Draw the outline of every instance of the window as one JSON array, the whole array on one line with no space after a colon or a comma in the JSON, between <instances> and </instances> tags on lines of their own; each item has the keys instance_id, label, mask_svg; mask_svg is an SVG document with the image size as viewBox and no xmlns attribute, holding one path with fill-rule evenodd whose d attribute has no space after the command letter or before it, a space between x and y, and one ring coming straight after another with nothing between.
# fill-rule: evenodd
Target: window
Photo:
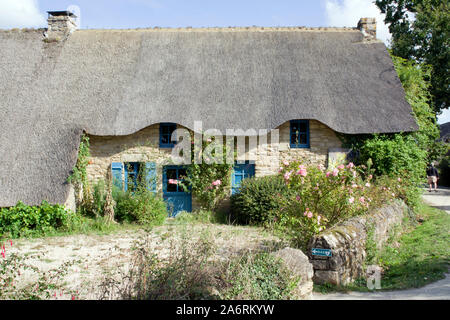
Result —
<instances>
[{"instance_id":1,"label":"window","mask_svg":"<svg viewBox=\"0 0 450 320\"><path fill-rule=\"evenodd\" d=\"M136 162L131 162L129 163L125 163L124 167L125 171L125 191L128 190L135 191L137 187L140 170L140 163Z\"/></svg>"},{"instance_id":2,"label":"window","mask_svg":"<svg viewBox=\"0 0 450 320\"><path fill-rule=\"evenodd\" d=\"M232 179L232 194L235 194L239 192L239 188L242 181L243 180L247 178L255 176L255 164L249 161L245 161L245 163L243 164L236 163L233 168Z\"/></svg>"},{"instance_id":3,"label":"window","mask_svg":"<svg viewBox=\"0 0 450 320\"><path fill-rule=\"evenodd\" d=\"M156 163L152 162L138 163L140 162L129 162L123 163L117 162L113 162L111 165L113 185L120 190L125 191L129 190L131 191L135 191L137 187L139 182L145 183L148 189L153 192L157 192Z\"/></svg>"},{"instance_id":4,"label":"window","mask_svg":"<svg viewBox=\"0 0 450 320\"><path fill-rule=\"evenodd\" d=\"M184 193L186 192L182 186L185 180L187 173L186 168L181 166L165 166L163 172L163 190L165 194L174 193Z\"/></svg>"},{"instance_id":5,"label":"window","mask_svg":"<svg viewBox=\"0 0 450 320\"><path fill-rule=\"evenodd\" d=\"M309 121L307 120L292 120L290 123L290 147L293 148L308 148L310 147L309 136Z\"/></svg>"},{"instance_id":6,"label":"window","mask_svg":"<svg viewBox=\"0 0 450 320\"><path fill-rule=\"evenodd\" d=\"M175 145L176 141L172 141L172 135L173 133L176 129L176 124L174 123L161 123L160 126L160 147L163 148L173 148Z\"/></svg>"}]
</instances>

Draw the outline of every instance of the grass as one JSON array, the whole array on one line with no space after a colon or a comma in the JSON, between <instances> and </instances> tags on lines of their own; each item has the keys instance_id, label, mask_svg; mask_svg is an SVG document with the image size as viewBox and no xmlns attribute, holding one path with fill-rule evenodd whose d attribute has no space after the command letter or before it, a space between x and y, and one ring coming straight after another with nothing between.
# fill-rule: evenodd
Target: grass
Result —
<instances>
[{"instance_id":1,"label":"grass","mask_svg":"<svg viewBox=\"0 0 450 320\"><path fill-rule=\"evenodd\" d=\"M388 245L380 254L378 260L379 265L385 269L381 284L383 289L399 289L416 288L444 278L449 266L450 258L450 237L449 233L450 227L450 216L446 212L421 204L418 209L418 214L425 221L412 230L408 230L398 239L399 247Z\"/></svg>"},{"instance_id":2,"label":"grass","mask_svg":"<svg viewBox=\"0 0 450 320\"><path fill-rule=\"evenodd\" d=\"M78 217L76 221L72 221L66 226L59 229L49 230L44 233L32 230L26 235L22 235L19 237L11 237L11 235L7 233L2 235L0 233L0 241L8 239L34 239L56 237L61 237L80 234L91 235L105 235L112 234L127 230L136 230L144 228L139 225L131 223L109 223L105 221L103 217L96 218Z\"/></svg>"},{"instance_id":3,"label":"grass","mask_svg":"<svg viewBox=\"0 0 450 320\"><path fill-rule=\"evenodd\" d=\"M418 217L425 220L415 226L408 224L404 227L403 232L393 239L391 239L381 251L376 253L373 261L384 269L381 280L381 290L398 290L423 287L428 284L444 278L450 264L450 237L449 233L450 227L450 215L444 211L436 209L422 203L418 207L416 212ZM366 279L359 279L350 285L338 287L331 285L315 285L314 290L322 293L337 292L360 291L369 291L366 285Z\"/></svg>"}]
</instances>

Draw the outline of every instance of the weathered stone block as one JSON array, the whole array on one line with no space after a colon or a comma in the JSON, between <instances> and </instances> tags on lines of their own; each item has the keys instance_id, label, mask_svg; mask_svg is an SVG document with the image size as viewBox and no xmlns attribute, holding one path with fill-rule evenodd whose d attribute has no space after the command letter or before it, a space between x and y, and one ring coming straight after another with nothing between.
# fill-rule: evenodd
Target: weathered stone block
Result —
<instances>
[{"instance_id":1,"label":"weathered stone block","mask_svg":"<svg viewBox=\"0 0 450 320\"><path fill-rule=\"evenodd\" d=\"M313 277L314 283L319 284L325 284L327 283L335 285L341 284L340 283L339 271L322 270L316 270Z\"/></svg>"}]
</instances>

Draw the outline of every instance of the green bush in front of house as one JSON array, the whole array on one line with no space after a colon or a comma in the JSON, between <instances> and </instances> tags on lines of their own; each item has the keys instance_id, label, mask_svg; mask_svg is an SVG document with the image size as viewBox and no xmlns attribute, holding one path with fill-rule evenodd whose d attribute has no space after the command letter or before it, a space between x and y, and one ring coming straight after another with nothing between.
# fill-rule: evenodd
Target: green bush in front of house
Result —
<instances>
[{"instance_id":1,"label":"green bush in front of house","mask_svg":"<svg viewBox=\"0 0 450 320\"><path fill-rule=\"evenodd\" d=\"M8 234L11 237L16 238L26 236L43 235L67 227L70 219L69 214L63 205L51 205L44 200L40 206L29 206L19 202L13 207L0 209L0 236Z\"/></svg>"},{"instance_id":2,"label":"green bush in front of house","mask_svg":"<svg viewBox=\"0 0 450 320\"><path fill-rule=\"evenodd\" d=\"M135 191L123 191L113 188L113 197L116 203L114 210L115 210L115 218L120 222L127 222L131 223L136 222L143 225L161 225L165 220L168 214L166 204L162 198L145 188L139 188Z\"/></svg>"},{"instance_id":3,"label":"green bush in front of house","mask_svg":"<svg viewBox=\"0 0 450 320\"><path fill-rule=\"evenodd\" d=\"M254 177L243 180L237 193L231 196L231 210L232 218L236 220L238 223L251 224L261 224L267 222L274 217L284 204L280 199L289 193L289 190L286 185L281 176L268 176L264 177Z\"/></svg>"}]
</instances>

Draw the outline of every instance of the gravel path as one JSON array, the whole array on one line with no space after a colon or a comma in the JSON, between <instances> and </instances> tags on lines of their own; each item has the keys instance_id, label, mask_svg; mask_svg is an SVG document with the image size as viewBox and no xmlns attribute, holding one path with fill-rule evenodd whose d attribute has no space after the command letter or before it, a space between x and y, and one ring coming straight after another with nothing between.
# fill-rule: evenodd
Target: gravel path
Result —
<instances>
[{"instance_id":1,"label":"gravel path","mask_svg":"<svg viewBox=\"0 0 450 320\"><path fill-rule=\"evenodd\" d=\"M313 293L313 300L450 300L450 273L447 273L445 279L432 283L421 288L396 291L366 292L359 292L339 293L327 294ZM424 189L423 200L431 206L445 211L450 214L450 189L446 188L438 188L438 192L430 192L426 189Z\"/></svg>"},{"instance_id":2,"label":"gravel path","mask_svg":"<svg viewBox=\"0 0 450 320\"><path fill-rule=\"evenodd\" d=\"M431 206L445 211L450 214L450 188L446 188L440 187L437 192L431 191L433 192L428 192L428 189L424 189L424 191L423 198L425 202Z\"/></svg>"}]
</instances>

